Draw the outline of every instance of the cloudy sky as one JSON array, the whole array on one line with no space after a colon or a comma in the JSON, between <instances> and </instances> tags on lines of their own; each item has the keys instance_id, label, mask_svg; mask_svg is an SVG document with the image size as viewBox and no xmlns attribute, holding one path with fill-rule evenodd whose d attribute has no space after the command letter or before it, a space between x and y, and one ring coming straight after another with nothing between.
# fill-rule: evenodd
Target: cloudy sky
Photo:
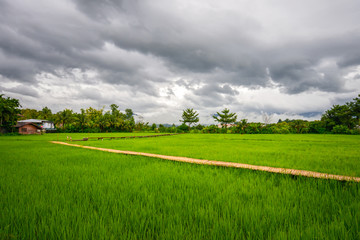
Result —
<instances>
[{"instance_id":1,"label":"cloudy sky","mask_svg":"<svg viewBox=\"0 0 360 240\"><path fill-rule=\"evenodd\" d=\"M286 118L319 119L322 113L334 104L343 104L360 94L360 0L305 0L299 1L277 0L196 0L103 0L0 0L0 94L20 99L22 107L40 109L47 106L55 112L68 108L78 111L82 108L95 107L108 109L111 103L119 105L121 110L131 108L146 121L160 123L178 123L184 108L193 108L200 112L200 123L213 123L211 115L226 108L251 121L262 121L262 115L266 113L273 116L273 121Z\"/></svg>"}]
</instances>

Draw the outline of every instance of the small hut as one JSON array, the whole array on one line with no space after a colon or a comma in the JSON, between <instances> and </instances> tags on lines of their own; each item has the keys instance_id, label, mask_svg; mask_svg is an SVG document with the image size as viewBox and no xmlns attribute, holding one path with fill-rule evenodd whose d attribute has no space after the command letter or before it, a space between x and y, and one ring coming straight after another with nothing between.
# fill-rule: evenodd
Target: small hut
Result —
<instances>
[{"instance_id":1,"label":"small hut","mask_svg":"<svg viewBox=\"0 0 360 240\"><path fill-rule=\"evenodd\" d=\"M41 126L38 125L34 123L19 123L14 127L19 128L19 134L41 134L42 129Z\"/></svg>"},{"instance_id":2,"label":"small hut","mask_svg":"<svg viewBox=\"0 0 360 240\"><path fill-rule=\"evenodd\" d=\"M53 122L52 121L35 119L26 119L28 120L24 120L18 121L16 126L13 127L19 128L19 134L41 134L41 132L54 132L57 130L56 129Z\"/></svg>"}]
</instances>

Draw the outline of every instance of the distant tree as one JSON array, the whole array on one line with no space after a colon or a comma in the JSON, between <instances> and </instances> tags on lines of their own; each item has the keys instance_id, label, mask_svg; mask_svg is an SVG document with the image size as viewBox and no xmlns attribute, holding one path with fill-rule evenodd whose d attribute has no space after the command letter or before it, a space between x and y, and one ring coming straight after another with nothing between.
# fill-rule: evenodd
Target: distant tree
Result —
<instances>
[{"instance_id":1,"label":"distant tree","mask_svg":"<svg viewBox=\"0 0 360 240\"><path fill-rule=\"evenodd\" d=\"M350 133L350 131L346 126L342 125L337 125L335 126L334 126L331 132L337 134L346 134Z\"/></svg>"},{"instance_id":2,"label":"distant tree","mask_svg":"<svg viewBox=\"0 0 360 240\"><path fill-rule=\"evenodd\" d=\"M25 109L21 109L21 115L22 115L21 119L36 119L40 118L41 112L36 110L37 109L31 109L27 108Z\"/></svg>"},{"instance_id":3,"label":"distant tree","mask_svg":"<svg viewBox=\"0 0 360 240\"><path fill-rule=\"evenodd\" d=\"M135 127L135 123L134 114L132 110L133 109L125 109L125 119L128 131L133 131L134 127Z\"/></svg>"},{"instance_id":4,"label":"distant tree","mask_svg":"<svg viewBox=\"0 0 360 240\"><path fill-rule=\"evenodd\" d=\"M197 130L201 130L204 129L205 126L204 126L200 124L199 124L195 127Z\"/></svg>"},{"instance_id":5,"label":"distant tree","mask_svg":"<svg viewBox=\"0 0 360 240\"><path fill-rule=\"evenodd\" d=\"M227 124L231 124L235 122L236 122L237 116L235 113L230 113L230 110L226 108L220 113L218 111L216 116L215 114L213 117L217 122L221 123L222 127L226 129L227 128Z\"/></svg>"},{"instance_id":6,"label":"distant tree","mask_svg":"<svg viewBox=\"0 0 360 240\"><path fill-rule=\"evenodd\" d=\"M115 104L111 104L110 106L111 110L111 115L118 116L119 116L120 112L119 109L118 111L119 106Z\"/></svg>"},{"instance_id":7,"label":"distant tree","mask_svg":"<svg viewBox=\"0 0 360 240\"><path fill-rule=\"evenodd\" d=\"M192 109L188 108L184 110L183 109L182 119L184 119L179 121L185 123L183 124L188 124L188 128L190 129L192 124L199 122L199 118L198 116L199 114L191 108Z\"/></svg>"},{"instance_id":8,"label":"distant tree","mask_svg":"<svg viewBox=\"0 0 360 240\"><path fill-rule=\"evenodd\" d=\"M322 134L326 132L326 123L323 121L316 120L314 121L309 122L309 133L320 133Z\"/></svg>"},{"instance_id":9,"label":"distant tree","mask_svg":"<svg viewBox=\"0 0 360 240\"><path fill-rule=\"evenodd\" d=\"M295 120L293 120L289 123L292 128L293 128L296 133L305 133L309 131L309 125L308 121L303 120L299 119Z\"/></svg>"},{"instance_id":10,"label":"distant tree","mask_svg":"<svg viewBox=\"0 0 360 240\"><path fill-rule=\"evenodd\" d=\"M357 98L354 98L352 102L347 103L348 108L349 107L352 118L355 118L357 120L356 123L358 125L360 125L360 93Z\"/></svg>"},{"instance_id":11,"label":"distant tree","mask_svg":"<svg viewBox=\"0 0 360 240\"><path fill-rule=\"evenodd\" d=\"M157 126L154 122L151 126L151 130L155 130L157 127Z\"/></svg>"},{"instance_id":12,"label":"distant tree","mask_svg":"<svg viewBox=\"0 0 360 240\"><path fill-rule=\"evenodd\" d=\"M51 110L47 107L45 107L40 111L40 115L41 119L48 120L52 120L53 116L51 115L53 115Z\"/></svg>"},{"instance_id":13,"label":"distant tree","mask_svg":"<svg viewBox=\"0 0 360 240\"><path fill-rule=\"evenodd\" d=\"M291 127L289 121L291 120L287 121L286 120L280 123L275 124L270 127L272 133L279 134L286 134L291 133Z\"/></svg>"},{"instance_id":14,"label":"distant tree","mask_svg":"<svg viewBox=\"0 0 360 240\"><path fill-rule=\"evenodd\" d=\"M264 112L262 114L263 123L264 121L265 125L267 125L271 123L273 116L272 114L269 115L268 113Z\"/></svg>"},{"instance_id":15,"label":"distant tree","mask_svg":"<svg viewBox=\"0 0 360 240\"><path fill-rule=\"evenodd\" d=\"M150 126L149 128L149 122L140 121L136 123L134 127L135 130L138 131L145 131L149 130Z\"/></svg>"},{"instance_id":16,"label":"distant tree","mask_svg":"<svg viewBox=\"0 0 360 240\"><path fill-rule=\"evenodd\" d=\"M336 125L343 125L351 129L356 125L356 122L355 122L350 109L349 105L333 105L333 107L325 112L322 116L321 120L325 122L327 128L330 132Z\"/></svg>"},{"instance_id":17,"label":"distant tree","mask_svg":"<svg viewBox=\"0 0 360 240\"><path fill-rule=\"evenodd\" d=\"M159 124L158 129L159 133L160 131L161 133L166 131L166 128L163 124Z\"/></svg>"},{"instance_id":18,"label":"distant tree","mask_svg":"<svg viewBox=\"0 0 360 240\"><path fill-rule=\"evenodd\" d=\"M105 114L101 114L97 119L97 125L99 128L100 132L103 132L109 125L110 120L111 116L110 112L106 112Z\"/></svg>"},{"instance_id":19,"label":"distant tree","mask_svg":"<svg viewBox=\"0 0 360 240\"><path fill-rule=\"evenodd\" d=\"M83 133L84 131L84 127L85 129L87 121L86 116L86 114L84 109L80 109L80 113L76 114L75 117L76 120L75 120L78 126L81 130Z\"/></svg>"},{"instance_id":20,"label":"distant tree","mask_svg":"<svg viewBox=\"0 0 360 240\"><path fill-rule=\"evenodd\" d=\"M177 129L181 132L189 132L190 128L189 130L189 126L184 123L177 127Z\"/></svg>"},{"instance_id":21,"label":"distant tree","mask_svg":"<svg viewBox=\"0 0 360 240\"><path fill-rule=\"evenodd\" d=\"M96 129L96 127L98 132L99 130L99 121L101 120L103 113L103 108L98 110L94 108L90 107L85 110L85 111L87 122L88 127L92 129Z\"/></svg>"},{"instance_id":22,"label":"distant tree","mask_svg":"<svg viewBox=\"0 0 360 240\"><path fill-rule=\"evenodd\" d=\"M241 119L236 125L236 129L235 131L239 133L243 133L241 134L245 133L246 129L249 125L248 120L246 119Z\"/></svg>"},{"instance_id":23,"label":"distant tree","mask_svg":"<svg viewBox=\"0 0 360 240\"><path fill-rule=\"evenodd\" d=\"M8 130L12 129L12 126L16 124L18 118L18 114L22 111L18 108L21 107L21 106L18 99L16 99L8 97L5 98L3 94L0 94L0 131L4 130L2 129Z\"/></svg>"},{"instance_id":24,"label":"distant tree","mask_svg":"<svg viewBox=\"0 0 360 240\"><path fill-rule=\"evenodd\" d=\"M74 119L73 112L73 110L68 109L64 109L64 110L57 113L56 114L56 119L55 123L60 124L63 129L64 129L66 125L71 123Z\"/></svg>"},{"instance_id":25,"label":"distant tree","mask_svg":"<svg viewBox=\"0 0 360 240\"><path fill-rule=\"evenodd\" d=\"M125 112L126 120L131 120L131 117L132 119L134 114L132 110L132 109L125 109Z\"/></svg>"},{"instance_id":26,"label":"distant tree","mask_svg":"<svg viewBox=\"0 0 360 240\"><path fill-rule=\"evenodd\" d=\"M121 116L122 116L121 112L118 110L119 106L115 104L111 104L110 106L111 110L111 115L109 119L109 127L112 129L116 129L120 124L123 120Z\"/></svg>"}]
</instances>

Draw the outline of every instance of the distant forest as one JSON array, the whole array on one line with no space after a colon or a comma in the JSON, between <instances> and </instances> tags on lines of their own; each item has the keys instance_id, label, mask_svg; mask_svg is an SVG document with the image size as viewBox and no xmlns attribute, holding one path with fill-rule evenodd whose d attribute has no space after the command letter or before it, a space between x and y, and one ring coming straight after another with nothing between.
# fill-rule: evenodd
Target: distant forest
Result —
<instances>
[{"instance_id":1,"label":"distant forest","mask_svg":"<svg viewBox=\"0 0 360 240\"><path fill-rule=\"evenodd\" d=\"M195 133L227 133L250 134L280 134L297 133L301 134L310 133L360 134L360 93L358 97L343 105L334 105L322 115L321 120L309 121L297 119L292 119L280 120L276 123L268 123L270 119L265 117L263 123L259 122L250 122L246 119L237 120L237 115L226 109L214 115L214 121L219 124L206 126L199 124L198 113L192 109L185 109L179 119L182 124L178 126L174 125L159 125L141 121L135 122L133 110L129 109L121 112L116 104L109 105L111 110L97 109L90 107L86 109L81 109L79 114L70 109L65 109L53 114L50 108L46 107L39 111L35 109L22 109L18 99L7 97L0 95L0 127L3 131L14 132L14 126L18 120L29 119L36 119L49 120L55 123L58 132L121 132L148 131L178 133L188 132Z\"/></svg>"}]
</instances>

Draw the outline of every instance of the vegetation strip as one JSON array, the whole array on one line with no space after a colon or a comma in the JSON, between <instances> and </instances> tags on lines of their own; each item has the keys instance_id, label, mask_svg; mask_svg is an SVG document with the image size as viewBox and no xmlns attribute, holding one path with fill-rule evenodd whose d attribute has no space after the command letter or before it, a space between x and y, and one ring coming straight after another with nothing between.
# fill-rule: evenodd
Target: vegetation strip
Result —
<instances>
[{"instance_id":1,"label":"vegetation strip","mask_svg":"<svg viewBox=\"0 0 360 240\"><path fill-rule=\"evenodd\" d=\"M261 166L246 164L230 162L215 161L190 158L185 157L171 156L157 154L128 151L119 150L86 146L79 145L56 141L49 141L52 143L88 149L98 150L108 152L124 154L129 155L137 155L142 156L151 157L174 161L192 163L198 164L219 166L228 167L248 169L268 172L285 174L301 176L317 178L326 179L332 179L342 181L351 181L360 182L360 177L356 177L337 175L317 172L301 170L292 169Z\"/></svg>"},{"instance_id":2,"label":"vegetation strip","mask_svg":"<svg viewBox=\"0 0 360 240\"><path fill-rule=\"evenodd\" d=\"M115 137L91 137L85 138L78 140L72 140L72 139L69 141L87 141L89 139L96 139L100 140L100 139L102 140L107 138L110 139L118 139L135 138L145 138L154 137L169 136L181 134L184 134L182 133L175 133L171 134L166 134L154 135L138 136L131 136Z\"/></svg>"}]
</instances>

